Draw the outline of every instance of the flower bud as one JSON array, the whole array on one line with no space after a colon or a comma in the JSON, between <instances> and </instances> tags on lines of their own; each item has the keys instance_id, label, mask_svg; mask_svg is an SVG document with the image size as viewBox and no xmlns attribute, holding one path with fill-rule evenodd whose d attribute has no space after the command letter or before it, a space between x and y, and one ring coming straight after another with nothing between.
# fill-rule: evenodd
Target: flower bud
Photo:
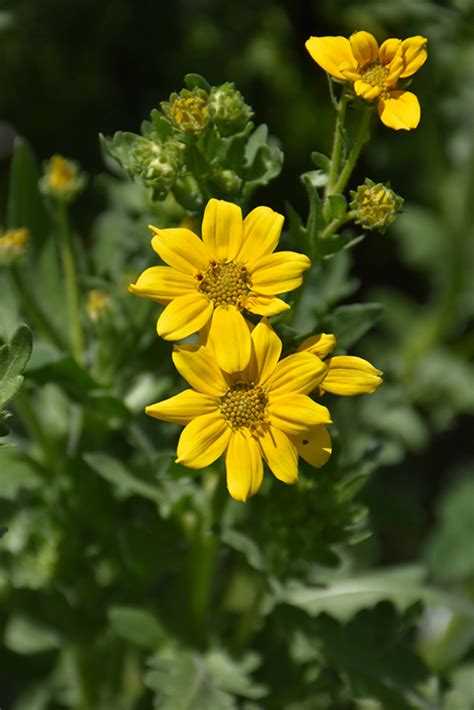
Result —
<instances>
[{"instance_id":1,"label":"flower bud","mask_svg":"<svg viewBox=\"0 0 474 710\"><path fill-rule=\"evenodd\" d=\"M243 130L254 114L251 107L246 104L241 93L235 87L232 82L227 82L218 87L213 87L209 96L207 107L209 116L211 120L216 126L220 134L224 136L229 136L238 133Z\"/></svg>"},{"instance_id":2,"label":"flower bud","mask_svg":"<svg viewBox=\"0 0 474 710\"><path fill-rule=\"evenodd\" d=\"M22 257L26 252L28 242L31 234L27 228L20 228L18 229L9 230L0 237L0 265L10 265Z\"/></svg>"},{"instance_id":3,"label":"flower bud","mask_svg":"<svg viewBox=\"0 0 474 710\"><path fill-rule=\"evenodd\" d=\"M55 153L46 164L44 175L41 178L39 184L41 192L45 195L59 200L68 201L72 200L83 188L85 184L85 176L81 173L78 165L74 162L66 159L61 155Z\"/></svg>"},{"instance_id":4,"label":"flower bud","mask_svg":"<svg viewBox=\"0 0 474 710\"><path fill-rule=\"evenodd\" d=\"M161 199L171 190L183 166L183 145L172 139L161 142L155 142L146 138L138 138L133 146L128 165L124 165L134 177L141 179L146 186L152 188L157 198Z\"/></svg>"},{"instance_id":5,"label":"flower bud","mask_svg":"<svg viewBox=\"0 0 474 710\"><path fill-rule=\"evenodd\" d=\"M239 193L242 183L242 181L234 171L229 169L224 170L216 171L209 178L209 182L213 188L213 192L217 198L218 197L225 198Z\"/></svg>"},{"instance_id":6,"label":"flower bud","mask_svg":"<svg viewBox=\"0 0 474 710\"><path fill-rule=\"evenodd\" d=\"M161 106L166 116L177 129L186 133L199 133L206 127L209 119L207 103L208 93L202 89L196 88L191 91L187 89L182 89L179 94L172 93L168 102L162 102Z\"/></svg>"},{"instance_id":7,"label":"flower bud","mask_svg":"<svg viewBox=\"0 0 474 710\"><path fill-rule=\"evenodd\" d=\"M359 186L356 191L351 191L352 200L350 203L350 208L355 214L354 218L355 222L360 224L366 229L377 229L383 233L394 220L403 203L403 199L387 186L381 183L375 183L371 180L367 178L364 184Z\"/></svg>"}]
</instances>

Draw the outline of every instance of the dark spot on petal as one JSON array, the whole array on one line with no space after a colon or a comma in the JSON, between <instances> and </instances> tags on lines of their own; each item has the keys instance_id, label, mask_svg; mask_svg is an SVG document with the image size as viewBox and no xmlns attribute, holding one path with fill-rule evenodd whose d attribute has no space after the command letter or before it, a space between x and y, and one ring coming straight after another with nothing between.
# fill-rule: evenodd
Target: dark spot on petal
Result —
<instances>
[{"instance_id":1,"label":"dark spot on petal","mask_svg":"<svg viewBox=\"0 0 474 710\"><path fill-rule=\"evenodd\" d=\"M305 439L303 439L302 442L303 445L305 445L309 444L309 440Z\"/></svg>"}]
</instances>

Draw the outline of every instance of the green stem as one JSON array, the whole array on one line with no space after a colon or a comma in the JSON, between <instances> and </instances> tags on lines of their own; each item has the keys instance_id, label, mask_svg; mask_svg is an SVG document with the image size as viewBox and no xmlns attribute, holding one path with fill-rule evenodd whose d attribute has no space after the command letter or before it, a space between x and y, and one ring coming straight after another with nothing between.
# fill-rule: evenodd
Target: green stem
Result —
<instances>
[{"instance_id":1,"label":"green stem","mask_svg":"<svg viewBox=\"0 0 474 710\"><path fill-rule=\"evenodd\" d=\"M233 641L233 645L236 651L244 650L248 645L250 640L255 632L255 627L260 613L261 605L265 595L266 587L263 579L259 579L256 584L254 599L248 608L243 612L236 630Z\"/></svg>"},{"instance_id":2,"label":"green stem","mask_svg":"<svg viewBox=\"0 0 474 710\"><path fill-rule=\"evenodd\" d=\"M30 292L27 283L23 280L22 275L15 265L12 265L9 270L12 283L25 314L32 326L48 340L62 350L67 349L67 343L62 334L57 331L55 327L49 320L38 305L37 300Z\"/></svg>"},{"instance_id":3,"label":"green stem","mask_svg":"<svg viewBox=\"0 0 474 710\"><path fill-rule=\"evenodd\" d=\"M369 129L372 112L370 108L366 108L363 112L362 118L359 127L355 140L342 170L333 187L333 191L327 194L337 194L343 192L354 168L363 146L369 137Z\"/></svg>"},{"instance_id":4,"label":"green stem","mask_svg":"<svg viewBox=\"0 0 474 710\"><path fill-rule=\"evenodd\" d=\"M212 472L205 477L203 483L206 493L205 508L196 529L192 554L192 567L191 608L195 643L199 646L205 646L208 635L209 620L215 572L215 563L219 545L219 541L213 530L213 525L220 520L224 503L227 493L221 477Z\"/></svg>"},{"instance_id":5,"label":"green stem","mask_svg":"<svg viewBox=\"0 0 474 710\"><path fill-rule=\"evenodd\" d=\"M78 363L82 364L84 359L83 334L80 319L79 294L75 260L73 250L72 239L69 227L66 206L64 201L58 201L56 207L57 231L60 255L64 274L67 304L70 327L70 338L72 351L74 356Z\"/></svg>"},{"instance_id":6,"label":"green stem","mask_svg":"<svg viewBox=\"0 0 474 710\"><path fill-rule=\"evenodd\" d=\"M332 220L321 233L319 237L321 239L326 239L333 235L342 226L353 219L355 215L355 211L350 211L345 213L342 217Z\"/></svg>"},{"instance_id":7,"label":"green stem","mask_svg":"<svg viewBox=\"0 0 474 710\"><path fill-rule=\"evenodd\" d=\"M331 162L325 194L326 201L329 196L337 192L334 188L339 172L342 152L344 127L347 107L349 97L343 93L337 107L337 114L334 132L333 144L331 156Z\"/></svg>"}]
</instances>

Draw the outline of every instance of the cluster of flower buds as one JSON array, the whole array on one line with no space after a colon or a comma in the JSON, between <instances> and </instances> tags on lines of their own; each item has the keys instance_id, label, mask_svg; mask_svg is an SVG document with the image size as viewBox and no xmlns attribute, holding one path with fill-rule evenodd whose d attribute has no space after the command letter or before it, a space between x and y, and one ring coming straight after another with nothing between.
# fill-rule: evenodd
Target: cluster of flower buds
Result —
<instances>
[{"instance_id":1,"label":"cluster of flower buds","mask_svg":"<svg viewBox=\"0 0 474 710\"><path fill-rule=\"evenodd\" d=\"M356 191L351 191L352 200L350 203L350 207L354 214L354 221L369 230L376 229L383 233L387 228L395 219L403 204L403 199L399 196L388 186L381 183L376 183L367 177L364 184L359 186Z\"/></svg>"},{"instance_id":2,"label":"cluster of flower buds","mask_svg":"<svg viewBox=\"0 0 474 710\"><path fill-rule=\"evenodd\" d=\"M208 131L213 132L217 141L226 140L243 132L249 124L253 114L252 110L245 102L241 94L232 83L228 82L213 88L200 76L198 84L187 79L188 88L172 93L168 101L161 102L161 111L155 110L151 114L152 121L143 123L141 136L131 133L117 132L112 139L104 141L106 150L130 175L152 190L154 199L162 199L177 185L178 192L182 181L194 175L193 160L187 152ZM206 175L213 192L220 197L227 197L238 194L243 180L236 172L215 162L215 156L208 156L205 160L210 169Z\"/></svg>"}]
</instances>

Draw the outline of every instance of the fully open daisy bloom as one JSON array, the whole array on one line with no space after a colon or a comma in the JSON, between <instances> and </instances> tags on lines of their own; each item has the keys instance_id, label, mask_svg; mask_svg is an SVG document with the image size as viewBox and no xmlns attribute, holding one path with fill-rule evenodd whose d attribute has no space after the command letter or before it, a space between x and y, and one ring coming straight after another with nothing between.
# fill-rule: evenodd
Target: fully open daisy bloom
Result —
<instances>
[{"instance_id":1,"label":"fully open daisy bloom","mask_svg":"<svg viewBox=\"0 0 474 710\"><path fill-rule=\"evenodd\" d=\"M423 65L427 58L426 44L428 39L421 36L414 36L403 40L392 38L387 40L379 47L373 35L365 31L354 32L350 39L340 36L312 37L304 44L312 58L334 78L351 83L356 95L368 101L376 102L381 121L390 128L410 130L418 125L420 118L420 106L417 98L414 94L403 89L403 80L408 79Z\"/></svg>"},{"instance_id":2,"label":"fully open daisy bloom","mask_svg":"<svg viewBox=\"0 0 474 710\"><path fill-rule=\"evenodd\" d=\"M145 270L129 288L132 293L167 305L157 323L158 335L169 340L180 340L209 325L220 333L217 357L220 367L229 372L243 370L249 362L251 351L249 331L242 314L244 310L263 316L272 316L289 309L288 305L276 295L289 292L301 285L303 272L310 267L310 260L305 255L289 251L273 252L278 243L284 218L268 207L256 207L243 221L240 207L226 201L211 199L205 209L202 226L202 239L187 228L165 229L150 228L155 232L151 245L167 266L154 266ZM234 348L227 347L230 338L235 344Z\"/></svg>"},{"instance_id":3,"label":"fully open daisy bloom","mask_svg":"<svg viewBox=\"0 0 474 710\"><path fill-rule=\"evenodd\" d=\"M309 352L294 353L279 361L283 344L264 318L250 333L251 355L248 365L241 371L226 372L219 365L216 355L224 339L228 348L234 347L235 343L222 333L210 333L205 346L176 346L173 355L175 367L192 387L175 396L147 407L146 413L155 418L184 425L177 448L177 462L192 468L205 468L224 453L227 475L227 486L232 497L243 502L258 491L262 481L264 460L278 479L288 484L294 484L298 477L298 454L315 467L321 467L331 455L331 442L325 427L331 421L328 409L311 399L307 394L317 388L327 373L328 365Z\"/></svg>"},{"instance_id":4,"label":"fully open daisy bloom","mask_svg":"<svg viewBox=\"0 0 474 710\"><path fill-rule=\"evenodd\" d=\"M299 353L311 353L327 365L327 369L318 387L320 393L328 392L339 395L348 396L374 392L382 382L381 376L383 373L366 360L355 356L338 356L328 357L336 345L336 339L334 335L324 333L307 338L298 348Z\"/></svg>"}]
</instances>

